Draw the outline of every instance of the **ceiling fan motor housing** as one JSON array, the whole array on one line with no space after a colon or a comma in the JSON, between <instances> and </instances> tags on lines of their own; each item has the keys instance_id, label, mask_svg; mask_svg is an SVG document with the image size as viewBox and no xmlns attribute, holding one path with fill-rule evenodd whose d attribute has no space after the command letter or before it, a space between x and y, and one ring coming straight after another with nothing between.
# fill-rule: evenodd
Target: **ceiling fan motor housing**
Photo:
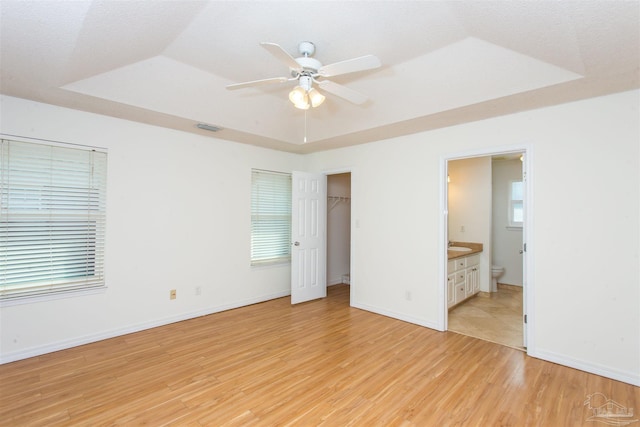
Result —
<instances>
[{"instance_id":1,"label":"ceiling fan motor housing","mask_svg":"<svg viewBox=\"0 0 640 427\"><path fill-rule=\"evenodd\" d=\"M301 57L295 59L296 61L304 71L307 71L313 74L317 74L317 72L323 65L317 60L313 58L307 57Z\"/></svg>"},{"instance_id":2,"label":"ceiling fan motor housing","mask_svg":"<svg viewBox=\"0 0 640 427\"><path fill-rule=\"evenodd\" d=\"M318 71L323 65L317 60L311 57L315 52L315 45L311 42L307 41L303 41L298 45L298 50L302 57L296 58L295 57L295 61L299 64L303 71L297 70L292 70L292 74L295 78L298 75L316 75Z\"/></svg>"}]
</instances>

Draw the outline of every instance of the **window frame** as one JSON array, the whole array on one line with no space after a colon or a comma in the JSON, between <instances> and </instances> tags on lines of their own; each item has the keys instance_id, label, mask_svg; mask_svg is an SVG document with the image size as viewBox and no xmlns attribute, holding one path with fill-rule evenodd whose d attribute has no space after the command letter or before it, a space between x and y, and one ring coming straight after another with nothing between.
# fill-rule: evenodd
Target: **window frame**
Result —
<instances>
[{"instance_id":1,"label":"window frame","mask_svg":"<svg viewBox=\"0 0 640 427\"><path fill-rule=\"evenodd\" d=\"M507 229L514 230L523 230L524 212L524 182L521 178L516 180L509 180L508 193L507 203L508 213L508 220ZM521 187L521 199L513 199L514 195L513 186L516 183L520 183ZM521 221L514 221L516 205L520 206L522 210L523 220Z\"/></svg>"},{"instance_id":2,"label":"window frame","mask_svg":"<svg viewBox=\"0 0 640 427\"><path fill-rule=\"evenodd\" d=\"M0 306L19 304L104 292L106 286L104 262L105 258L107 148L96 147L0 134L0 265ZM8 272L24 265L22 278ZM54 243L44 244L48 239Z\"/></svg>"},{"instance_id":3,"label":"window frame","mask_svg":"<svg viewBox=\"0 0 640 427\"><path fill-rule=\"evenodd\" d=\"M250 242L250 263L252 267L266 266L291 263L291 184L292 174L288 173L252 168L251 173Z\"/></svg>"}]
</instances>

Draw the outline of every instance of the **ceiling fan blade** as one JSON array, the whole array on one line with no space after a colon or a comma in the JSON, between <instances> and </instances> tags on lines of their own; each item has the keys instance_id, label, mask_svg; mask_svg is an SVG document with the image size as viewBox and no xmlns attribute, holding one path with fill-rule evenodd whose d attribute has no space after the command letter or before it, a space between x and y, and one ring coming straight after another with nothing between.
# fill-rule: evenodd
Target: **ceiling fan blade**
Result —
<instances>
[{"instance_id":1,"label":"ceiling fan blade","mask_svg":"<svg viewBox=\"0 0 640 427\"><path fill-rule=\"evenodd\" d=\"M327 65L323 66L318 70L318 74L324 77L328 77L377 68L381 66L380 59L373 55L366 55L364 56Z\"/></svg>"},{"instance_id":2,"label":"ceiling fan blade","mask_svg":"<svg viewBox=\"0 0 640 427\"><path fill-rule=\"evenodd\" d=\"M302 71L302 68L293 57L280 46L278 44L266 42L261 42L260 44L275 57L286 64L290 68L297 71Z\"/></svg>"},{"instance_id":3,"label":"ceiling fan blade","mask_svg":"<svg viewBox=\"0 0 640 427\"><path fill-rule=\"evenodd\" d=\"M289 79L285 77L278 77L276 78L271 78L252 81L227 85L226 88L229 90L233 90L248 87L252 87L270 84L275 83L283 83L289 81Z\"/></svg>"},{"instance_id":4,"label":"ceiling fan blade","mask_svg":"<svg viewBox=\"0 0 640 427\"><path fill-rule=\"evenodd\" d=\"M344 99L350 102L355 104L360 105L366 102L369 98L363 94L331 81L327 80L323 80L318 82L319 87L326 91Z\"/></svg>"}]
</instances>

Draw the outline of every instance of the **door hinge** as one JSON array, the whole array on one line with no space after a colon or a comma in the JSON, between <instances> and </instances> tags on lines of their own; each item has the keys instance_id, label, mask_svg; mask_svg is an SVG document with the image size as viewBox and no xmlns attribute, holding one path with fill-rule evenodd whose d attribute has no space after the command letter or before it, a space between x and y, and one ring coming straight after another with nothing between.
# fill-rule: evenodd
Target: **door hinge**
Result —
<instances>
[{"instance_id":1,"label":"door hinge","mask_svg":"<svg viewBox=\"0 0 640 427\"><path fill-rule=\"evenodd\" d=\"M527 245L528 244L524 243L523 248L524 252L528 251L527 250Z\"/></svg>"},{"instance_id":2,"label":"door hinge","mask_svg":"<svg viewBox=\"0 0 640 427\"><path fill-rule=\"evenodd\" d=\"M525 324L527 324L527 316L526 313L523 317L525 318L523 319Z\"/></svg>"}]
</instances>

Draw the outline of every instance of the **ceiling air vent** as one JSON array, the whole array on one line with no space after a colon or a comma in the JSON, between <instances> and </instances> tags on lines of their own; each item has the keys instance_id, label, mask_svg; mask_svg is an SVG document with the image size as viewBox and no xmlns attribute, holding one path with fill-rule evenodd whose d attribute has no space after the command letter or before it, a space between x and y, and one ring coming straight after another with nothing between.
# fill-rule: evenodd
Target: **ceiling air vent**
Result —
<instances>
[{"instance_id":1,"label":"ceiling air vent","mask_svg":"<svg viewBox=\"0 0 640 427\"><path fill-rule=\"evenodd\" d=\"M201 129L213 132L216 132L222 130L222 128L212 125L210 125L202 123L198 123L196 126Z\"/></svg>"}]
</instances>

